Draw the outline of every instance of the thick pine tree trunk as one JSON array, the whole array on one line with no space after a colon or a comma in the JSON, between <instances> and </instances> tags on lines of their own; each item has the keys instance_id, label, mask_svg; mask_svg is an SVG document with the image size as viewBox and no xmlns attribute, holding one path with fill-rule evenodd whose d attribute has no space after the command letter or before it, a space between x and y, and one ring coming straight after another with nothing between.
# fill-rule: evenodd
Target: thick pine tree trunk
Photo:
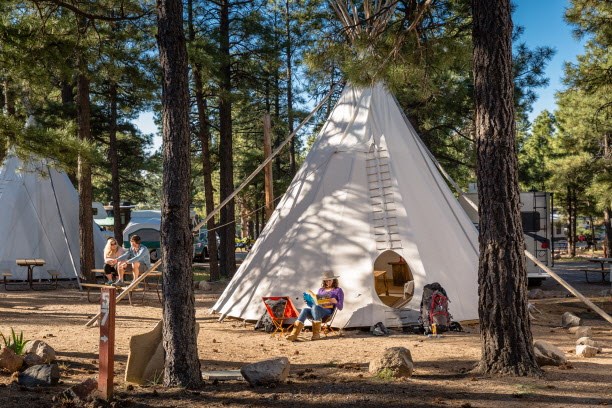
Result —
<instances>
[{"instance_id":1,"label":"thick pine tree trunk","mask_svg":"<svg viewBox=\"0 0 612 408\"><path fill-rule=\"evenodd\" d=\"M222 201L234 191L233 176L233 142L231 109L232 111L231 94L232 90L231 79L229 25L229 0L220 1L221 8L220 19L220 50L221 66L220 103L219 107L220 125L219 157L220 163L220 201ZM231 277L236 272L235 249L235 200L232 200L220 210L220 268L222 276Z\"/></svg>"},{"instance_id":2,"label":"thick pine tree trunk","mask_svg":"<svg viewBox=\"0 0 612 408\"><path fill-rule=\"evenodd\" d=\"M604 255L606 257L612 257L612 208L608 207L604 211L604 222L605 234L604 241L605 239L604 248L605 248Z\"/></svg>"},{"instance_id":3,"label":"thick pine tree trunk","mask_svg":"<svg viewBox=\"0 0 612 408\"><path fill-rule=\"evenodd\" d=\"M201 78L201 69L199 64L195 64L193 73L195 80L195 89L196 103L198 110L199 124L200 122L199 136L202 148L202 163L204 183L205 201L206 211L207 215L211 214L214 208L214 197L212 179L212 171L210 147L210 127L207 118L207 104L203 94L203 86ZM215 223L214 216L207 221L208 239L208 247L210 274L210 281L217 281L220 279L218 259L218 247L216 238Z\"/></svg>"},{"instance_id":4,"label":"thick pine tree trunk","mask_svg":"<svg viewBox=\"0 0 612 408\"><path fill-rule=\"evenodd\" d=\"M6 113L10 116L15 116L16 112L15 103L15 93L10 81L7 79L5 79L3 84L4 90L4 109L6 109Z\"/></svg>"},{"instance_id":5,"label":"thick pine tree trunk","mask_svg":"<svg viewBox=\"0 0 612 408\"><path fill-rule=\"evenodd\" d=\"M14 92L12 90L9 79L4 79L2 88L3 92L2 97L2 102L0 112L5 111L4 114L7 116L15 116ZM14 137L13 133L9 133L5 136L7 136L6 144L0 146L0 166L4 162L10 146L11 141Z\"/></svg>"},{"instance_id":6,"label":"thick pine tree trunk","mask_svg":"<svg viewBox=\"0 0 612 408\"><path fill-rule=\"evenodd\" d=\"M293 114L292 73L293 75L292 66L292 43L290 17L290 1L286 0L286 13L285 17L286 31L286 43L285 47L287 70L287 110L288 130L290 134L294 131ZM290 171L292 178L296 171L296 153L295 138L292 138L290 144Z\"/></svg>"},{"instance_id":7,"label":"thick pine tree trunk","mask_svg":"<svg viewBox=\"0 0 612 408\"><path fill-rule=\"evenodd\" d=\"M604 254L605 257L612 257L612 208L609 200L604 209L604 224L605 232L604 241L605 239L604 246L605 249ZM612 160L612 134L606 133L604 137L604 159L608 161Z\"/></svg>"},{"instance_id":8,"label":"thick pine tree trunk","mask_svg":"<svg viewBox=\"0 0 612 408\"><path fill-rule=\"evenodd\" d=\"M111 166L111 196L113 204L114 220L114 237L118 243L123 243L123 230L121 222L120 201L120 192L119 169L117 151L117 121L118 117L117 108L117 84L112 82L109 90L110 106L109 131L109 149L108 156Z\"/></svg>"},{"instance_id":9,"label":"thick pine tree trunk","mask_svg":"<svg viewBox=\"0 0 612 408\"><path fill-rule=\"evenodd\" d=\"M78 181L79 203L79 227L80 249L80 273L90 282L94 281L92 270L95 264L94 259L93 224L93 212L92 207L93 195L93 191L91 179L91 166L87 158L79 154L78 161L78 172L77 177ZM81 140L88 141L91 139L90 116L89 81L85 74L84 62L81 66L82 71L77 78L77 113L78 135Z\"/></svg>"},{"instance_id":10,"label":"thick pine tree trunk","mask_svg":"<svg viewBox=\"0 0 612 408\"><path fill-rule=\"evenodd\" d=\"M479 371L491 375L542 375L534 356L527 303L527 279L524 257L524 244L520 216L515 131L511 50L511 38L512 26L509 0L494 2L487 0L473 0L474 84L476 112L477 162L480 226L479 238L480 254L478 279L479 287L479 314L483 346Z\"/></svg>"},{"instance_id":11,"label":"thick pine tree trunk","mask_svg":"<svg viewBox=\"0 0 612 408\"><path fill-rule=\"evenodd\" d=\"M567 187L568 215L568 238L569 252L571 257L576 257L576 234L577 236L576 227L576 204L575 197L574 188L570 186Z\"/></svg>"},{"instance_id":12,"label":"thick pine tree trunk","mask_svg":"<svg viewBox=\"0 0 612 408\"><path fill-rule=\"evenodd\" d=\"M183 9L181 0L159 0L157 4L158 32L157 38L162 72L163 179L161 231L162 235L163 285L164 294L163 317L163 343L165 355L164 386L196 387L201 384L200 362L198 357L195 314L195 304L191 263L193 241L189 223L190 187L190 140L188 114L189 110L189 92L186 45L183 29Z\"/></svg>"},{"instance_id":13,"label":"thick pine tree trunk","mask_svg":"<svg viewBox=\"0 0 612 408\"><path fill-rule=\"evenodd\" d=\"M196 62L193 66L194 91L199 122L199 127L198 136L200 140L202 150L201 155L204 184L206 215L211 214L214 208L214 196L212 180L212 169L210 149L210 126L207 117L207 103L204 93L204 86L202 80L202 65ZM218 259L218 247L217 245L214 216L207 222L209 263L210 281L217 281L220 279ZM187 4L188 10L188 38L190 42L195 41L195 31L193 21L193 0L188 0Z\"/></svg>"}]
</instances>

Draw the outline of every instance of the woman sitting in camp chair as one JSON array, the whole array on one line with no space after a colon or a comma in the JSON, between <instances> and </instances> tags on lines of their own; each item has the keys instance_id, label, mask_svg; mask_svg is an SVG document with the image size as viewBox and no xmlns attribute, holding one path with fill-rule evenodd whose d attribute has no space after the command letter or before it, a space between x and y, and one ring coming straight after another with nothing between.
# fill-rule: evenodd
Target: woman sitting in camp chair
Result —
<instances>
[{"instance_id":1,"label":"woman sitting in camp chair","mask_svg":"<svg viewBox=\"0 0 612 408\"><path fill-rule=\"evenodd\" d=\"M343 290L338 285L338 276L334 276L333 272L327 270L322 277L322 285L315 296L305 294L305 299L309 306L302 309L291 333L287 338L288 341L296 341L298 336L303 328L306 319L312 320L312 335L311 340L319 340L322 322L327 317L332 315L336 309L341 311L343 307L344 295Z\"/></svg>"}]
</instances>

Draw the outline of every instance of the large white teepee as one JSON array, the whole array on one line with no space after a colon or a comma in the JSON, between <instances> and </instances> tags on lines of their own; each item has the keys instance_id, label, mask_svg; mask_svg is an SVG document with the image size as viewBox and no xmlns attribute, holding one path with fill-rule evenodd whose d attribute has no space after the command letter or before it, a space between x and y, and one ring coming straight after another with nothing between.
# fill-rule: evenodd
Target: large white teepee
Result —
<instances>
[{"instance_id":1,"label":"large white teepee","mask_svg":"<svg viewBox=\"0 0 612 408\"><path fill-rule=\"evenodd\" d=\"M48 165L45 160L33 159L25 163L13 155L9 155L0 171L0 207L4 213L0 220L0 234L2 241L0 248L0 270L10 270L14 280L25 280L28 276L26 267L16 265L16 259L27 258L40 258L45 260L45 265L34 268L34 278L48 279L49 275L44 271L54 269L60 273L59 279L77 279L80 273L79 234L79 206L78 193L65 173L59 172ZM99 268L104 265L103 250L106 240L94 224L95 265Z\"/></svg>"},{"instance_id":2,"label":"large white teepee","mask_svg":"<svg viewBox=\"0 0 612 408\"><path fill-rule=\"evenodd\" d=\"M391 327L417 321L423 285L438 281L446 290L451 301L450 311L455 320L477 319L477 284L478 250L476 229L445 183L416 133L385 86L379 84L368 88L346 87L307 157L253 248L213 308L222 315L251 320L259 318L264 310L261 296L291 296L299 309L303 306L302 291L320 286L322 271L331 270L340 276L339 282L345 293L345 309L337 313L334 324L343 327L362 327L382 322ZM408 283L415 286L410 301L399 300L389 305L387 290ZM404 257L409 269L409 279L396 278L390 263L398 261ZM387 281L376 281L374 270L386 270Z\"/></svg>"}]
</instances>

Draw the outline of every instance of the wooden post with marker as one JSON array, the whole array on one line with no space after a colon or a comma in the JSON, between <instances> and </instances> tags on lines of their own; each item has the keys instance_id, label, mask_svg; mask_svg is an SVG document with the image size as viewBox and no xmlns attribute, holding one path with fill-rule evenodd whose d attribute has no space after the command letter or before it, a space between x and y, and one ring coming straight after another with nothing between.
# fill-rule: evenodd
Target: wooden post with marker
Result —
<instances>
[{"instance_id":1,"label":"wooden post with marker","mask_svg":"<svg viewBox=\"0 0 612 408\"><path fill-rule=\"evenodd\" d=\"M115 329L116 289L112 286L101 288L101 314L99 323L100 331L99 356L99 369L98 390L102 398L108 401L112 398L113 394L114 370L114 353Z\"/></svg>"}]
</instances>

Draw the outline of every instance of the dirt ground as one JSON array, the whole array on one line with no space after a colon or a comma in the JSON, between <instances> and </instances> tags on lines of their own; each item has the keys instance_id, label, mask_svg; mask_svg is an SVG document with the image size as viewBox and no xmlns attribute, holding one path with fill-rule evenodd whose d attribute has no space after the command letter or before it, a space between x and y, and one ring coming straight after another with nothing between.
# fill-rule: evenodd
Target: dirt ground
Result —
<instances>
[{"instance_id":1,"label":"dirt ground","mask_svg":"<svg viewBox=\"0 0 612 408\"><path fill-rule=\"evenodd\" d=\"M208 311L223 288L215 284L212 292L196 292L197 320L201 327L198 339L199 355L203 370L239 369L245 363L285 355L292 365L288 383L274 387L251 387L243 381L207 381L200 390L165 389L160 385L130 386L123 380L130 336L151 330L161 316L161 306L154 292L148 294L143 304L131 306L122 301L117 309L115 383L116 399L112 407L189 407L196 406L225 407L321 407L397 407L588 407L612 405L612 327L578 300L568 297L559 285L548 279L541 288L558 297L533 300L540 312L532 326L534 338L548 341L566 351L570 365L563 367L544 367L545 378L482 378L470 372L480 356L480 339L476 326L468 326L465 333L445 333L440 339L395 331L388 337L376 337L364 330L348 330L320 341L289 343L253 329L253 324L233 320L221 322ZM22 331L26 339L43 339L57 351L62 377L58 387L30 389L17 385L9 373L0 373L0 407L49 407L55 405L54 396L67 387L89 378L97 378L98 328L85 328L85 322L99 311L99 304L87 303L87 295L75 289L66 288L47 292L7 292L0 289L0 332ZM410 350L415 364L414 377L404 380L382 380L368 375L368 363L384 349L402 345ZM566 311L574 312L582 318L585 325L593 326L593 339L604 343L603 352L592 358L577 358L574 354L576 339L560 326L561 314ZM574 285L608 313L612 313L612 298L601 295L611 284L585 284L583 275L566 266L562 272L572 277Z\"/></svg>"}]
</instances>

